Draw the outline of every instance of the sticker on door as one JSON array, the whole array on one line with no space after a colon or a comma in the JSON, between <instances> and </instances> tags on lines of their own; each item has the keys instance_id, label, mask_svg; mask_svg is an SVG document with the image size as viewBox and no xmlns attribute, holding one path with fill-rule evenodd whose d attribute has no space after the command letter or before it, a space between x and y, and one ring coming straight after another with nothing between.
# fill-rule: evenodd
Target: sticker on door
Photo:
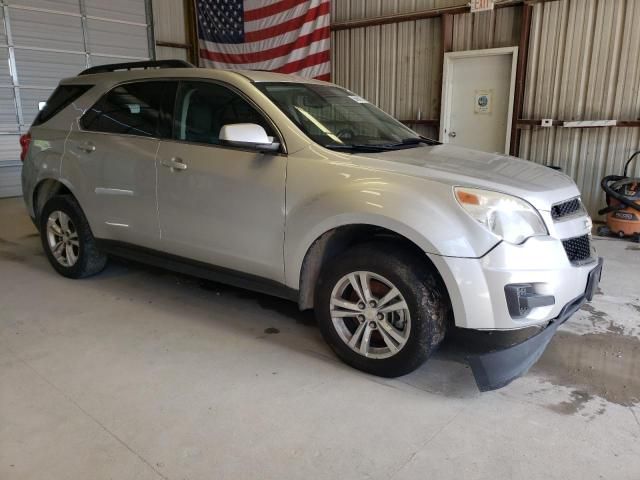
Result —
<instances>
[{"instance_id":1,"label":"sticker on door","mask_svg":"<svg viewBox=\"0 0 640 480\"><path fill-rule=\"evenodd\" d=\"M493 90L475 90L475 97L474 112L477 114L492 114L492 104Z\"/></svg>"}]
</instances>

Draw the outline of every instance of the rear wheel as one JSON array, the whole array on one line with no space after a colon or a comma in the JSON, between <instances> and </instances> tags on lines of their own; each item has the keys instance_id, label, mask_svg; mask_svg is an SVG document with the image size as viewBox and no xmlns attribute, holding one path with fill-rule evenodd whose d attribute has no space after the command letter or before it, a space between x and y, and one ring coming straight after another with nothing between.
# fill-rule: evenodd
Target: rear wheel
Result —
<instances>
[{"instance_id":1,"label":"rear wheel","mask_svg":"<svg viewBox=\"0 0 640 480\"><path fill-rule=\"evenodd\" d=\"M81 278L96 274L104 269L107 261L107 256L97 248L96 243L88 223L80 207L71 195L54 196L46 202L39 216L39 227L42 244L46 254L52 266L62 275L71 278Z\"/></svg>"},{"instance_id":2,"label":"rear wheel","mask_svg":"<svg viewBox=\"0 0 640 480\"><path fill-rule=\"evenodd\" d=\"M315 309L323 336L338 356L350 365L364 371L386 377L394 377L408 373L423 363L431 354L443 338L450 309L447 295L440 279L434 271L427 266L424 258L402 250L402 246L393 244L369 244L355 247L336 258L324 269L316 289Z\"/></svg>"}]
</instances>

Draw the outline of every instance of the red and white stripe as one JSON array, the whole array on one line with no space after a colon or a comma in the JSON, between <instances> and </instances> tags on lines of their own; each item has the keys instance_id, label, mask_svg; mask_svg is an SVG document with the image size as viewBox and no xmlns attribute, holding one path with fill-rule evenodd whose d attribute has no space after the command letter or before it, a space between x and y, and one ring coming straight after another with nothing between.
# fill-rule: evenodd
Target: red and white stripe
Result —
<instances>
[{"instance_id":1,"label":"red and white stripe","mask_svg":"<svg viewBox=\"0 0 640 480\"><path fill-rule=\"evenodd\" d=\"M213 43L200 39L200 55L201 65L205 67L228 69L245 69L266 70L328 80L330 76L330 0L244 0L245 43L235 44Z\"/></svg>"}]
</instances>

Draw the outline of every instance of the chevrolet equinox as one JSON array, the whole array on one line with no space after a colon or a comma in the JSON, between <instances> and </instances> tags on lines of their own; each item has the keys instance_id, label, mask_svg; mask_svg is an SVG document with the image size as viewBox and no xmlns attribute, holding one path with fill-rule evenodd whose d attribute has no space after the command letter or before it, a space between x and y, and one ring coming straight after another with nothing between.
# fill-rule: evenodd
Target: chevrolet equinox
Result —
<instances>
[{"instance_id":1,"label":"chevrolet equinox","mask_svg":"<svg viewBox=\"0 0 640 480\"><path fill-rule=\"evenodd\" d=\"M101 272L112 254L294 300L302 310L314 308L321 333L335 353L351 366L376 375L391 377L412 372L434 352L448 330L464 331L481 347L467 358L480 390L498 389L525 372L539 358L558 326L594 295L603 265L591 246L591 223L574 182L565 174L525 160L448 145L422 137L359 96L330 83L270 72L200 69L176 60L99 66L62 81L21 140L24 201L41 235L42 245L53 268L66 277L81 278Z\"/></svg>"}]
</instances>

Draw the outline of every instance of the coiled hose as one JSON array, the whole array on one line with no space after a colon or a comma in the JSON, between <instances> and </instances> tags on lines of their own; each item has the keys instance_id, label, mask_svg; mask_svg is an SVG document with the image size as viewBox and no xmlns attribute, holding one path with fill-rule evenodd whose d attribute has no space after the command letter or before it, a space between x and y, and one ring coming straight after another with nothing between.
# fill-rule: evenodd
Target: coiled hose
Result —
<instances>
[{"instance_id":1,"label":"coiled hose","mask_svg":"<svg viewBox=\"0 0 640 480\"><path fill-rule=\"evenodd\" d=\"M606 198L608 206L598 211L598 214L601 215L624 209L628 207L640 211L640 203L637 203L634 199L624 195L622 192L625 185L636 183L640 183L640 178L632 178L627 176L628 168L632 160L640 154L640 150L633 153L625 164L623 175L610 175L603 178L601 182L601 187L606 194ZM620 203L614 205L610 204L609 198L613 198Z\"/></svg>"}]
</instances>

